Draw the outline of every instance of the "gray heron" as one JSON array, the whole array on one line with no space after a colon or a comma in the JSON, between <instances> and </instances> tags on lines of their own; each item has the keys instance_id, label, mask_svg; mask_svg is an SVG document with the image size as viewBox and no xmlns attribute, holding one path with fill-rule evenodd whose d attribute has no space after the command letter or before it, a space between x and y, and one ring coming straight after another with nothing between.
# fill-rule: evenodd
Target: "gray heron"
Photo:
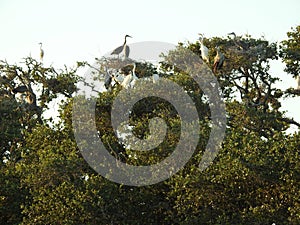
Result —
<instances>
[{"instance_id":1,"label":"gray heron","mask_svg":"<svg viewBox=\"0 0 300 225\"><path fill-rule=\"evenodd\" d=\"M124 52L124 55L125 59L128 58L130 51L130 50L126 43L127 43L127 37L133 38L129 35L125 35L125 39L123 45L122 45L118 47L112 51L111 55L118 55L118 57L120 53Z\"/></svg>"},{"instance_id":2,"label":"gray heron","mask_svg":"<svg viewBox=\"0 0 300 225\"><path fill-rule=\"evenodd\" d=\"M44 50L42 48L42 43L41 42L39 43L40 47L40 60L43 61L44 54Z\"/></svg>"},{"instance_id":3,"label":"gray heron","mask_svg":"<svg viewBox=\"0 0 300 225\"><path fill-rule=\"evenodd\" d=\"M214 59L213 70L214 73L216 73L223 65L225 58L224 54L220 51L219 46L216 46L217 53Z\"/></svg>"},{"instance_id":4,"label":"gray heron","mask_svg":"<svg viewBox=\"0 0 300 225\"><path fill-rule=\"evenodd\" d=\"M203 43L203 38L204 40L203 35L204 34L199 34L200 36L199 40L200 42L200 48L202 60L203 60L207 63L209 64L209 54L208 56L209 52L209 50Z\"/></svg>"}]
</instances>

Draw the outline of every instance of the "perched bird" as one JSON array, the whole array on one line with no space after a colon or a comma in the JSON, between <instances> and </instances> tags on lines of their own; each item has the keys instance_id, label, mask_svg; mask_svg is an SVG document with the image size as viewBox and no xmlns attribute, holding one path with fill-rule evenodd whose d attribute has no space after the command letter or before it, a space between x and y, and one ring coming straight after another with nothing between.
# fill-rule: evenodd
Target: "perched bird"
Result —
<instances>
[{"instance_id":1,"label":"perched bird","mask_svg":"<svg viewBox=\"0 0 300 225\"><path fill-rule=\"evenodd\" d=\"M127 89L130 86L131 82L136 81L138 79L135 73L136 65L134 62L133 67L132 72L131 70L127 76L126 76L121 84L123 87Z\"/></svg>"},{"instance_id":2,"label":"perched bird","mask_svg":"<svg viewBox=\"0 0 300 225\"><path fill-rule=\"evenodd\" d=\"M125 35L125 39L123 45L122 45L118 47L114 50L113 51L111 54L112 55L116 55L120 56L118 55L123 52L124 53L124 57L125 59L128 58L130 51L130 50L126 43L127 43L127 37L133 38L129 35Z\"/></svg>"},{"instance_id":3,"label":"perched bird","mask_svg":"<svg viewBox=\"0 0 300 225\"><path fill-rule=\"evenodd\" d=\"M209 55L209 50L203 43L203 34L199 34L200 36L199 40L200 42L200 48L202 60L203 60L207 63L209 63L209 57L208 53Z\"/></svg>"},{"instance_id":4,"label":"perched bird","mask_svg":"<svg viewBox=\"0 0 300 225\"><path fill-rule=\"evenodd\" d=\"M152 75L152 79L153 83L156 83L159 79L159 75L155 73Z\"/></svg>"},{"instance_id":5,"label":"perched bird","mask_svg":"<svg viewBox=\"0 0 300 225\"><path fill-rule=\"evenodd\" d=\"M28 88L24 85L20 85L22 86L19 86L13 89L12 91L14 94L19 93L24 93L28 91Z\"/></svg>"},{"instance_id":6,"label":"perched bird","mask_svg":"<svg viewBox=\"0 0 300 225\"><path fill-rule=\"evenodd\" d=\"M237 37L235 33L233 32L232 32L227 35L231 36L232 34L234 43L238 48L238 49L243 50L247 50L249 48L249 44L245 43L244 41L240 40L240 37Z\"/></svg>"},{"instance_id":7,"label":"perched bird","mask_svg":"<svg viewBox=\"0 0 300 225\"><path fill-rule=\"evenodd\" d=\"M39 43L40 47L40 60L43 61L44 54L44 50L42 48L42 43L41 42Z\"/></svg>"},{"instance_id":8,"label":"perched bird","mask_svg":"<svg viewBox=\"0 0 300 225\"><path fill-rule=\"evenodd\" d=\"M216 75L217 70L219 70L223 65L225 58L224 54L222 52L221 53L219 48L218 46L216 47L217 53L214 59L213 70L213 71Z\"/></svg>"},{"instance_id":9,"label":"perched bird","mask_svg":"<svg viewBox=\"0 0 300 225\"><path fill-rule=\"evenodd\" d=\"M104 85L107 90L108 90L111 84L112 80L112 76L107 72L104 79Z\"/></svg>"}]
</instances>

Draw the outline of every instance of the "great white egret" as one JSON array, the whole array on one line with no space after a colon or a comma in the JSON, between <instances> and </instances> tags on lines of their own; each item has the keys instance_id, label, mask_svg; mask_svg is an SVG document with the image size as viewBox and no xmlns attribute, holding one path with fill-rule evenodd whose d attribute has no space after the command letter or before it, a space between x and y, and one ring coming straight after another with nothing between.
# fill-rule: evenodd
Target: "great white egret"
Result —
<instances>
[{"instance_id":1,"label":"great white egret","mask_svg":"<svg viewBox=\"0 0 300 225\"><path fill-rule=\"evenodd\" d=\"M214 59L213 70L214 73L216 73L223 65L225 58L224 54L220 51L219 47L218 46L216 47L217 53Z\"/></svg>"},{"instance_id":2,"label":"great white egret","mask_svg":"<svg viewBox=\"0 0 300 225\"><path fill-rule=\"evenodd\" d=\"M203 60L207 63L209 63L209 50L203 43L203 38L204 40L203 35L204 34L199 34L200 36L199 40L200 42L200 48L202 60Z\"/></svg>"},{"instance_id":3,"label":"great white egret","mask_svg":"<svg viewBox=\"0 0 300 225\"><path fill-rule=\"evenodd\" d=\"M125 35L125 39L123 45L122 45L118 47L114 50L113 51L111 54L112 55L116 55L120 56L118 55L123 52L124 54L125 59L128 58L130 51L130 50L126 43L127 43L127 37L133 38L129 35Z\"/></svg>"},{"instance_id":4,"label":"great white egret","mask_svg":"<svg viewBox=\"0 0 300 225\"><path fill-rule=\"evenodd\" d=\"M40 47L40 60L43 61L44 54L44 50L42 48L42 43L41 42L39 43Z\"/></svg>"},{"instance_id":5,"label":"great white egret","mask_svg":"<svg viewBox=\"0 0 300 225\"><path fill-rule=\"evenodd\" d=\"M152 75L152 79L153 83L156 83L159 79L159 75L155 73Z\"/></svg>"},{"instance_id":6,"label":"great white egret","mask_svg":"<svg viewBox=\"0 0 300 225\"><path fill-rule=\"evenodd\" d=\"M121 84L123 87L127 89L130 86L131 82L136 81L138 79L135 73L136 65L134 62L132 71L130 71L130 73L126 76Z\"/></svg>"}]
</instances>

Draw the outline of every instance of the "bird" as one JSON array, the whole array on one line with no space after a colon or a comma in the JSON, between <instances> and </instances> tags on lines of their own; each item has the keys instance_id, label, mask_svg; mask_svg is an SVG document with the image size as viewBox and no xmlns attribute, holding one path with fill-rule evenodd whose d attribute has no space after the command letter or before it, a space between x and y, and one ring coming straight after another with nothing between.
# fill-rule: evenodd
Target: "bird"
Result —
<instances>
[{"instance_id":1,"label":"bird","mask_svg":"<svg viewBox=\"0 0 300 225\"><path fill-rule=\"evenodd\" d=\"M152 78L153 83L156 83L159 79L159 75L157 73L153 73Z\"/></svg>"},{"instance_id":2,"label":"bird","mask_svg":"<svg viewBox=\"0 0 300 225\"><path fill-rule=\"evenodd\" d=\"M104 79L104 85L107 90L108 90L111 84L112 80L112 77L107 71Z\"/></svg>"},{"instance_id":3,"label":"bird","mask_svg":"<svg viewBox=\"0 0 300 225\"><path fill-rule=\"evenodd\" d=\"M214 73L216 73L218 69L220 69L223 65L225 58L224 54L221 52L220 51L219 46L216 46L217 53L214 59L213 70Z\"/></svg>"},{"instance_id":4,"label":"bird","mask_svg":"<svg viewBox=\"0 0 300 225\"><path fill-rule=\"evenodd\" d=\"M128 37L132 38L133 37L129 35L125 35L125 39L123 45L122 45L118 47L112 51L111 55L118 55L118 57L120 53L124 52L124 57L125 59L128 58L130 51L130 50L126 43L127 43L127 37Z\"/></svg>"},{"instance_id":5,"label":"bird","mask_svg":"<svg viewBox=\"0 0 300 225\"><path fill-rule=\"evenodd\" d=\"M136 65L134 62L132 71L129 72L129 73L124 79L121 84L123 87L127 89L130 85L132 81L136 81L138 79L135 73Z\"/></svg>"},{"instance_id":6,"label":"bird","mask_svg":"<svg viewBox=\"0 0 300 225\"><path fill-rule=\"evenodd\" d=\"M200 42L200 48L202 60L203 60L207 63L209 63L209 57L208 53L209 55L209 50L203 43L203 34L199 34L200 36L199 40Z\"/></svg>"},{"instance_id":7,"label":"bird","mask_svg":"<svg viewBox=\"0 0 300 225\"><path fill-rule=\"evenodd\" d=\"M236 32L232 32L227 34L230 36L231 34L233 37L234 44L239 48L237 49L243 50L247 50L249 47L249 45L243 41L240 40L240 37L237 37L235 33Z\"/></svg>"},{"instance_id":8,"label":"bird","mask_svg":"<svg viewBox=\"0 0 300 225\"><path fill-rule=\"evenodd\" d=\"M14 94L19 93L24 93L28 91L28 88L24 85L20 85L22 86L19 86L13 89L12 91Z\"/></svg>"},{"instance_id":9,"label":"bird","mask_svg":"<svg viewBox=\"0 0 300 225\"><path fill-rule=\"evenodd\" d=\"M42 43L41 42L39 43L40 47L40 60L43 61L44 54L44 50L42 48Z\"/></svg>"}]
</instances>

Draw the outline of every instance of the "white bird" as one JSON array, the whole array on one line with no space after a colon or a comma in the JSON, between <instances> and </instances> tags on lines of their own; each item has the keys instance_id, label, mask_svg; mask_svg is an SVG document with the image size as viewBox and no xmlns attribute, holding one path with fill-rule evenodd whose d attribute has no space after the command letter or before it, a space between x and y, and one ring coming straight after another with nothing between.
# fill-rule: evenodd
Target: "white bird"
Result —
<instances>
[{"instance_id":1,"label":"white bird","mask_svg":"<svg viewBox=\"0 0 300 225\"><path fill-rule=\"evenodd\" d=\"M133 67L133 68L131 72L126 76L121 84L123 87L127 89L131 84L131 82L136 82L134 81L138 80L138 78L135 73L136 65L134 62Z\"/></svg>"},{"instance_id":2,"label":"white bird","mask_svg":"<svg viewBox=\"0 0 300 225\"><path fill-rule=\"evenodd\" d=\"M125 39L123 45L122 45L118 47L114 50L113 51L111 54L112 55L116 55L120 56L118 55L123 52L124 53L124 57L125 59L128 58L130 51L130 50L126 43L127 43L127 37L133 38L129 35L125 35Z\"/></svg>"},{"instance_id":3,"label":"white bird","mask_svg":"<svg viewBox=\"0 0 300 225\"><path fill-rule=\"evenodd\" d=\"M42 48L42 43L41 42L39 43L40 47L40 60L43 61L44 54L44 50Z\"/></svg>"},{"instance_id":4,"label":"white bird","mask_svg":"<svg viewBox=\"0 0 300 225\"><path fill-rule=\"evenodd\" d=\"M204 34L200 34L200 39L199 37L200 44L200 48L202 60L203 60L207 63L209 63L209 50L203 43L203 38L204 40L203 35Z\"/></svg>"},{"instance_id":5,"label":"white bird","mask_svg":"<svg viewBox=\"0 0 300 225\"><path fill-rule=\"evenodd\" d=\"M214 59L213 70L213 71L216 75L217 70L221 68L223 65L225 58L224 54L222 52L221 53L219 48L218 46L216 47L217 53L217 54Z\"/></svg>"},{"instance_id":6,"label":"white bird","mask_svg":"<svg viewBox=\"0 0 300 225\"><path fill-rule=\"evenodd\" d=\"M155 73L152 75L153 84L154 83L156 83L159 79L159 75Z\"/></svg>"}]
</instances>

